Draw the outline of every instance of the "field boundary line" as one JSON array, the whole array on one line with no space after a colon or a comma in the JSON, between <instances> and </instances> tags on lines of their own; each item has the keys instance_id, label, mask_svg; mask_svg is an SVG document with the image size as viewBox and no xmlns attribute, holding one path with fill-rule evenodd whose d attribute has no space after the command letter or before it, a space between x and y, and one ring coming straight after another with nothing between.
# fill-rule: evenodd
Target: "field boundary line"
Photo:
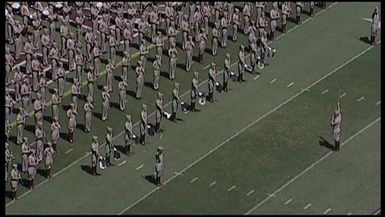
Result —
<instances>
[{"instance_id":1,"label":"field boundary line","mask_svg":"<svg viewBox=\"0 0 385 217\"><path fill-rule=\"evenodd\" d=\"M360 56L370 50L374 46L371 46L366 49L339 66L332 71L321 77L321 78L314 82L306 88L303 89L284 101L285 102L281 103L277 106L259 118L255 120L242 129L237 132L220 144L212 149L208 152L196 160L180 171L180 174L184 172L200 161L205 158L219 148L237 136L241 133L269 115L288 103L299 95L306 91L306 89L308 89L312 87L331 75ZM119 211L119 215L123 214L126 211L137 204L138 203L143 200L154 192L160 188L154 188L154 189L150 191L142 197L135 202L130 205L120 212ZM172 177L167 180L164 184L166 184L171 181L177 177L177 175L173 175Z\"/></svg>"},{"instance_id":2,"label":"field boundary line","mask_svg":"<svg viewBox=\"0 0 385 217\"><path fill-rule=\"evenodd\" d=\"M288 186L290 184L295 181L302 176L307 172L325 159L333 153L334 153L334 151L330 151L327 153L318 160L309 166L300 173L298 174L283 185L277 189L273 192L274 195L278 193ZM357 132L351 136L346 140L342 143L341 142L341 147L343 146L360 134L365 131L376 123L381 120L381 117L379 117L373 121ZM271 199L272 196L269 196L260 202L255 206L245 213L246 216L262 205L266 202Z\"/></svg>"}]
</instances>

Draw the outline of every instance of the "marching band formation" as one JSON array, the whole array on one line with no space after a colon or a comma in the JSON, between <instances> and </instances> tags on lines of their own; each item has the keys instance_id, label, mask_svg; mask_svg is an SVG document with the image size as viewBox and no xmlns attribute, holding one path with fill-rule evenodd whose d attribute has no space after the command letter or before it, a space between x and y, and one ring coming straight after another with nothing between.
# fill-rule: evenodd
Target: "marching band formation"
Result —
<instances>
[{"instance_id":1,"label":"marching band formation","mask_svg":"<svg viewBox=\"0 0 385 217\"><path fill-rule=\"evenodd\" d=\"M154 3L116 2L6 2L6 115L6 182L8 178L8 167L12 164L11 179L12 198L16 199L17 187L23 173L29 174L29 188L34 188L34 178L38 165L45 160L47 178L52 177L53 156L59 152L58 144L63 121L59 119L60 107L65 96L66 78L70 73L74 73L71 89L71 102L66 114L67 119L68 140L72 143L76 141L77 115L84 112L85 122L85 132L90 133L92 129L92 119L94 106L94 91L100 81L102 54L109 53L105 70L106 79L101 96L102 120L107 122L113 89L114 74L120 73L118 87L120 110L126 111L128 82L128 74L131 69L132 57L130 49L135 42L139 47L139 59L134 70L136 74L136 98L141 100L149 49L146 38L156 46L156 56L152 64L153 72L153 89L158 90L160 86L160 67L169 60L169 79L175 82L172 92L172 113L165 112L163 103L163 93L159 92L155 101L156 109L156 121L154 129L148 123L147 105L143 103L140 115L140 133L137 137L133 132L133 125L130 114L126 114L125 131L125 154L131 154L131 144L138 142L145 146L146 136L152 129L155 133L162 133L161 124L163 116L177 123L177 111L180 106L184 112L196 111L196 101L203 105L207 97L209 102L214 102L214 92L228 91L229 80L244 82L244 72L256 73L258 69L263 69L266 59L275 55L276 51L270 46L270 42L274 41L277 29L286 34L287 29L287 21L292 15L291 2L276 2L272 3L260 2L244 2L241 7L229 2L158 2ZM191 83L191 104L181 101L179 94L180 84L175 81L178 57L177 34L182 34L181 48L186 51L186 72L191 71L194 48L199 50L198 63L203 63L207 45L211 43L213 56L217 55L218 47L226 48L228 38L237 42L239 31L248 37L249 46L240 45L238 56L238 74L231 71L231 54L227 53L224 62L223 79L221 83L217 78L217 64L212 62L208 73L209 77L207 94L199 89L199 72L194 71ZM113 158L120 158L112 141L112 127L107 127L105 158L99 152L98 136L92 136L91 152L92 174L97 175L98 163L101 168L112 165ZM21 148L21 160L22 166L20 172L8 143L11 130L15 125L17 129L17 143ZM26 120L32 113L35 119L35 143L30 143L24 135ZM159 147L156 159L157 184L161 185L161 176L163 169L163 148ZM310 14L313 15L314 3L295 2L296 23L300 23L301 11L309 5ZM43 120L48 106L52 106L51 138L43 128ZM118 51L123 51L121 72L117 72L116 56ZM16 121L11 120L12 109L18 109ZM86 100L81 93L83 84L87 90ZM246 64L246 51L250 52L250 65ZM83 112L78 104L80 98L84 101ZM50 83L57 82L57 88L48 88ZM163 50L170 56L168 60L163 59ZM160 31L160 25L165 25L166 33ZM48 95L50 89L53 93L49 102ZM320 7L325 8L327 4L323 2ZM209 32L212 25L212 31L209 38ZM33 101L33 110L29 110ZM82 81L83 73L86 80Z\"/></svg>"}]
</instances>

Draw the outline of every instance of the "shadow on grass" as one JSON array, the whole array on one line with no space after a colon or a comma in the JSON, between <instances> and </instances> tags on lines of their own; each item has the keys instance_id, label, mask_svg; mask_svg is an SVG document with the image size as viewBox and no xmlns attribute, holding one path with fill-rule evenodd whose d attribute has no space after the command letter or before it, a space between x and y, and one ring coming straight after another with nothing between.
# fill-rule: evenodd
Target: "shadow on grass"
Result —
<instances>
[{"instance_id":1,"label":"shadow on grass","mask_svg":"<svg viewBox=\"0 0 385 217\"><path fill-rule=\"evenodd\" d=\"M37 169L36 173L37 171L37 175L38 174L42 176L42 177L46 177L46 171L43 169Z\"/></svg>"},{"instance_id":2,"label":"shadow on grass","mask_svg":"<svg viewBox=\"0 0 385 217\"><path fill-rule=\"evenodd\" d=\"M368 44L371 44L371 42L369 38L367 37L360 37L360 40Z\"/></svg>"},{"instance_id":3,"label":"shadow on grass","mask_svg":"<svg viewBox=\"0 0 385 217\"><path fill-rule=\"evenodd\" d=\"M78 129L83 130L81 131L85 132L85 125L84 124L80 124L78 123L76 127Z\"/></svg>"},{"instance_id":4,"label":"shadow on grass","mask_svg":"<svg viewBox=\"0 0 385 217\"><path fill-rule=\"evenodd\" d=\"M149 182L155 185L157 185L156 180L154 176L155 175L146 175L144 178Z\"/></svg>"},{"instance_id":5,"label":"shadow on grass","mask_svg":"<svg viewBox=\"0 0 385 217\"><path fill-rule=\"evenodd\" d=\"M133 91L132 90L128 90L127 93L132 97L136 99L136 93Z\"/></svg>"},{"instance_id":6,"label":"shadow on grass","mask_svg":"<svg viewBox=\"0 0 385 217\"><path fill-rule=\"evenodd\" d=\"M125 154L126 152L124 145L115 145L115 148L120 152Z\"/></svg>"},{"instance_id":7,"label":"shadow on grass","mask_svg":"<svg viewBox=\"0 0 385 217\"><path fill-rule=\"evenodd\" d=\"M150 88L153 89L153 84L150 82L145 82L144 85L145 86Z\"/></svg>"},{"instance_id":8,"label":"shadow on grass","mask_svg":"<svg viewBox=\"0 0 385 217\"><path fill-rule=\"evenodd\" d=\"M323 137L319 136L319 145L322 146L323 146L331 150L334 150L335 149L334 145L330 143L325 139Z\"/></svg>"},{"instance_id":9,"label":"shadow on grass","mask_svg":"<svg viewBox=\"0 0 385 217\"><path fill-rule=\"evenodd\" d=\"M168 79L169 77L169 73L164 71L162 71L161 70L160 75Z\"/></svg>"},{"instance_id":10,"label":"shadow on grass","mask_svg":"<svg viewBox=\"0 0 385 217\"><path fill-rule=\"evenodd\" d=\"M100 118L98 119L102 120L102 113L99 113L95 112L93 113L95 117Z\"/></svg>"},{"instance_id":11,"label":"shadow on grass","mask_svg":"<svg viewBox=\"0 0 385 217\"><path fill-rule=\"evenodd\" d=\"M86 165L82 165L80 166L82 170L91 175L92 175L92 168L90 166Z\"/></svg>"},{"instance_id":12,"label":"shadow on grass","mask_svg":"<svg viewBox=\"0 0 385 217\"><path fill-rule=\"evenodd\" d=\"M111 106L119 110L120 110L120 104L116 102L111 102Z\"/></svg>"},{"instance_id":13,"label":"shadow on grass","mask_svg":"<svg viewBox=\"0 0 385 217\"><path fill-rule=\"evenodd\" d=\"M53 120L51 116L43 116L43 119L48 122L51 123L53 122Z\"/></svg>"},{"instance_id":14,"label":"shadow on grass","mask_svg":"<svg viewBox=\"0 0 385 217\"><path fill-rule=\"evenodd\" d=\"M5 196L10 199L14 199L12 197L12 191L10 191L6 190L5 192Z\"/></svg>"}]
</instances>

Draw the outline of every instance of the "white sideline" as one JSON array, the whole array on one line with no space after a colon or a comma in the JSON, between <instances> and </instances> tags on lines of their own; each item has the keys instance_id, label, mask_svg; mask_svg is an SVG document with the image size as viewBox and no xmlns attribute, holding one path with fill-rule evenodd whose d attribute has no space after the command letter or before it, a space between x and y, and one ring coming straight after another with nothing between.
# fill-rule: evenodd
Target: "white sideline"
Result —
<instances>
[{"instance_id":1,"label":"white sideline","mask_svg":"<svg viewBox=\"0 0 385 217\"><path fill-rule=\"evenodd\" d=\"M277 194L290 184L295 181L311 169L319 163L325 159L333 153L335 151L330 151L318 160L312 164L300 173L298 174L276 190L275 190L273 194ZM381 117L378 117L377 119L373 121L363 128L356 133L354 134L342 143L341 142L341 147L348 143L351 140L369 128L374 124L380 120L381 120ZM247 215L249 214L266 202L270 199L271 199L272 196L268 196L251 209L244 214Z\"/></svg>"}]
</instances>

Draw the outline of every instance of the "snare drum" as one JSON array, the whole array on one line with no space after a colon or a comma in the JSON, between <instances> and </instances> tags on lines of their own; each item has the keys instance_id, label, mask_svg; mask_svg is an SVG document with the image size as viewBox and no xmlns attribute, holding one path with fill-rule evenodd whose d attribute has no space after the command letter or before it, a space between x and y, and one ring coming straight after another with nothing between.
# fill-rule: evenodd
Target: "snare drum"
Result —
<instances>
[{"instance_id":1,"label":"snare drum","mask_svg":"<svg viewBox=\"0 0 385 217\"><path fill-rule=\"evenodd\" d=\"M14 14L20 14L20 12L21 8L20 3L15 2L15 3L12 4L12 7Z\"/></svg>"}]
</instances>

